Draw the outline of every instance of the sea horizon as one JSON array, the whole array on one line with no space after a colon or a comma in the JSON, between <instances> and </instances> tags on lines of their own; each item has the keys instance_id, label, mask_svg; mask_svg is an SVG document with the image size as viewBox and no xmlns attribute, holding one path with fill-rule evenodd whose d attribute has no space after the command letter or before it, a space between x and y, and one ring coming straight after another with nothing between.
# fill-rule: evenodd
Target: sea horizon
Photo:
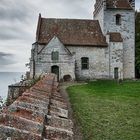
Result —
<instances>
[{"instance_id":1,"label":"sea horizon","mask_svg":"<svg viewBox=\"0 0 140 140\"><path fill-rule=\"evenodd\" d=\"M9 85L14 84L20 81L21 80L21 76L26 74L24 73L26 72L14 72L6 71L8 72L4 71L1 71L0 74L0 94L1 98L5 101L7 97L8 91L8 87Z\"/></svg>"}]
</instances>

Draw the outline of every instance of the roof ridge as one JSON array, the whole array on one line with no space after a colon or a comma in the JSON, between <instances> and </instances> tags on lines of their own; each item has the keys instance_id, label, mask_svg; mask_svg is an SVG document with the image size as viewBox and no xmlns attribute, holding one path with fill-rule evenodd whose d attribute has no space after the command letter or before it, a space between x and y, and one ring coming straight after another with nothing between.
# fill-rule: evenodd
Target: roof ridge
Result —
<instances>
[{"instance_id":1,"label":"roof ridge","mask_svg":"<svg viewBox=\"0 0 140 140\"><path fill-rule=\"evenodd\" d=\"M84 20L89 21L97 21L99 20L91 19L82 19L70 18L49 18L41 17L41 19L42 19L46 20L44 19L49 20L73 20L86 21Z\"/></svg>"}]
</instances>

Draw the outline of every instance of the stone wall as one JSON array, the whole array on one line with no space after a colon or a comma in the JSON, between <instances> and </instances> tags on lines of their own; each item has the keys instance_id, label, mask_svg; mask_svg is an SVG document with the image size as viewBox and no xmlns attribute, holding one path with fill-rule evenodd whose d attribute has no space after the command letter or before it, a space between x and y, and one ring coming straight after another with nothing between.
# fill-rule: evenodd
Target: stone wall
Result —
<instances>
[{"instance_id":1,"label":"stone wall","mask_svg":"<svg viewBox=\"0 0 140 140\"><path fill-rule=\"evenodd\" d=\"M8 94L6 104L9 105L13 103L18 97L22 95L22 93L28 89L30 87L27 85L23 84L19 82L20 83L18 83L11 85L8 86Z\"/></svg>"},{"instance_id":2,"label":"stone wall","mask_svg":"<svg viewBox=\"0 0 140 140\"><path fill-rule=\"evenodd\" d=\"M92 47L86 46L77 46L79 47L75 46L76 47L72 46L68 46L67 48L69 49L72 54L76 54L73 56L75 57L76 67L76 75L77 79L83 79L81 80L90 79L88 80L96 79L100 79L109 78L108 63L108 56L106 54L106 49L108 48L104 47L96 47L90 46ZM81 67L81 58L83 57L88 57L89 59L89 69L85 70L82 70Z\"/></svg>"},{"instance_id":3,"label":"stone wall","mask_svg":"<svg viewBox=\"0 0 140 140\"><path fill-rule=\"evenodd\" d=\"M123 63L124 67L123 71L125 80L126 79L129 78L131 79L135 77L135 12L132 10L109 10L111 9L104 11L104 34L106 34L108 32L117 32L121 33L123 40L123 44L124 54L123 52L124 59ZM117 14L121 15L121 25L116 25L115 20L115 15Z\"/></svg>"},{"instance_id":4,"label":"stone wall","mask_svg":"<svg viewBox=\"0 0 140 140\"><path fill-rule=\"evenodd\" d=\"M102 5L99 10L98 13L95 14L93 18L95 19L93 20L98 20L101 28L103 33L104 25L104 6Z\"/></svg>"},{"instance_id":5,"label":"stone wall","mask_svg":"<svg viewBox=\"0 0 140 140\"><path fill-rule=\"evenodd\" d=\"M101 47L97 46L93 47L85 46L67 46L65 47L59 39L60 38L55 37L46 45L39 45L35 44L33 45L32 54L31 63L31 75L33 75L33 64L35 64L34 70L36 75L39 76L40 74L48 72L48 73L52 72L52 66L59 66L59 80L63 79L65 75L70 75L73 80L77 79L78 80L106 79L110 78L114 78L114 68L117 67L119 68L119 78L130 79L135 78L135 14L134 10L112 9L106 9L105 1L101 1L97 6L97 10L94 19L99 20L101 28L105 36L106 36L108 32L118 32L122 35L123 43L113 42L108 42L108 47ZM81 57L89 57L89 69L85 70L81 70ZM59 61L51 61L51 54L54 50L59 52ZM121 24L116 26L116 16L117 14L121 15Z\"/></svg>"},{"instance_id":6,"label":"stone wall","mask_svg":"<svg viewBox=\"0 0 140 140\"><path fill-rule=\"evenodd\" d=\"M110 73L109 71L110 74L110 78L112 79L116 78L114 76L114 69L117 68L118 68L118 77L119 79L123 79L123 60L124 62L123 53L123 43L121 42L110 42L109 45L109 59L110 67L109 65L110 71L109 69Z\"/></svg>"},{"instance_id":7,"label":"stone wall","mask_svg":"<svg viewBox=\"0 0 140 140\"><path fill-rule=\"evenodd\" d=\"M51 72L51 67L54 65L59 66L59 80L63 79L64 75L70 75L74 81L75 79L75 75L77 80L85 80L100 79L104 79L109 78L109 54L107 53L108 47L104 47L84 46L67 46L65 47L57 38L53 38L48 45L44 46L39 46L38 48L44 48L39 54L35 55L35 59L36 63L35 65L36 75L40 75L40 74L48 72L48 73ZM82 70L81 67L81 58L83 57L88 57L89 59L89 69L85 70ZM54 63L51 59L51 52L57 50L59 53L59 60L55 62ZM38 51L38 49L35 50Z\"/></svg>"},{"instance_id":8,"label":"stone wall","mask_svg":"<svg viewBox=\"0 0 140 140\"><path fill-rule=\"evenodd\" d=\"M4 109L2 114L0 114L0 139L3 140L10 140L8 139L15 140L55 140L53 139L62 140L73 140L73 133L72 131L73 125L72 121L68 118L68 109L67 104L63 98L62 97L58 90L58 85L55 74L46 74L43 78L32 87L21 95L16 101L7 108Z\"/></svg>"},{"instance_id":9,"label":"stone wall","mask_svg":"<svg viewBox=\"0 0 140 140\"><path fill-rule=\"evenodd\" d=\"M105 36L108 32L117 32L121 33L123 40L123 48L124 52L123 55L124 59L123 64L123 78L128 79L136 78L135 77L135 12L134 10L116 9L106 9L106 5L102 5L102 9L101 7L99 11L94 17L94 19L99 20L101 28ZM117 14L121 15L121 25L116 25L116 21L115 17Z\"/></svg>"},{"instance_id":10,"label":"stone wall","mask_svg":"<svg viewBox=\"0 0 140 140\"><path fill-rule=\"evenodd\" d=\"M35 55L36 53L35 58L35 71L37 76L38 76L43 73L51 73L51 67L54 66L58 66L59 68L59 80L63 79L64 75L70 75L73 80L75 80L75 61L72 54L65 47L59 40L57 37L55 37L45 46L41 46L39 45L37 50L37 47L36 46ZM59 53L59 60L57 61L53 61L51 58L51 53L54 51L58 51ZM41 52L40 51L41 49L39 48L44 48ZM38 50L40 52L39 54L38 55ZM32 76L32 72L31 70L31 74Z\"/></svg>"}]
</instances>

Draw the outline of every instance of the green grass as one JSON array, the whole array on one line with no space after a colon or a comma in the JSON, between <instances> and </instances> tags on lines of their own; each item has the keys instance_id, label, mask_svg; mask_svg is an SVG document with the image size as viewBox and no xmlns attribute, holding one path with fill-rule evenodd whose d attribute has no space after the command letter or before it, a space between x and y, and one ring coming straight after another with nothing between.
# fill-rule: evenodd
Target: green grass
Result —
<instances>
[{"instance_id":1,"label":"green grass","mask_svg":"<svg viewBox=\"0 0 140 140\"><path fill-rule=\"evenodd\" d=\"M114 81L94 81L96 82L91 82L87 84L81 85L72 86L68 88L67 88L74 113L74 116L81 128L82 133L84 138L84 140L140 140L140 82L135 82L131 81L127 82L123 82L123 84L119 84Z\"/></svg>"}]
</instances>

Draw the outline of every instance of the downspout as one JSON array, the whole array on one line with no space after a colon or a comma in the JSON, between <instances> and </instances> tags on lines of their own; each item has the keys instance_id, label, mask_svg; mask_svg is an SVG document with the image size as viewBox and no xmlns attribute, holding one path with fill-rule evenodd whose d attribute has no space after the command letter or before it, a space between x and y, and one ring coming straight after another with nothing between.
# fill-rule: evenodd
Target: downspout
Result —
<instances>
[{"instance_id":1,"label":"downspout","mask_svg":"<svg viewBox=\"0 0 140 140\"><path fill-rule=\"evenodd\" d=\"M35 77L35 63L34 52L33 55L33 80Z\"/></svg>"},{"instance_id":2,"label":"downspout","mask_svg":"<svg viewBox=\"0 0 140 140\"><path fill-rule=\"evenodd\" d=\"M108 43L109 45L109 80L111 77L111 73L110 75L111 70L111 66L110 61L111 63L110 58L110 43Z\"/></svg>"},{"instance_id":3,"label":"downspout","mask_svg":"<svg viewBox=\"0 0 140 140\"><path fill-rule=\"evenodd\" d=\"M108 48L109 56L109 80L111 76L110 74L111 70L111 66L110 61L111 63L110 58L110 35L108 33L106 36L106 40L108 44Z\"/></svg>"}]
</instances>

